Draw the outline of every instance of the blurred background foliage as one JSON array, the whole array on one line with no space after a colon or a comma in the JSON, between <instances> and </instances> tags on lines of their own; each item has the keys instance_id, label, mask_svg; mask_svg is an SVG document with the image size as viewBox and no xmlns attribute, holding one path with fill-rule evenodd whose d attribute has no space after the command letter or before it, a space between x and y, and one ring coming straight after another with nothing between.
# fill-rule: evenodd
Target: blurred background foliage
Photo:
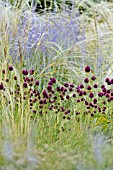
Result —
<instances>
[{"instance_id":1,"label":"blurred background foliage","mask_svg":"<svg viewBox=\"0 0 113 170\"><path fill-rule=\"evenodd\" d=\"M7 3L7 1L12 5L19 7L21 7L22 4L26 2L27 2L30 6L35 7L35 11L37 12L41 12L40 11L45 9L47 10L62 9L62 8L64 5L64 4L70 9L74 3L77 7L79 3L80 4L81 4L80 8L79 6L81 12L82 5L82 2L84 1L78 0L74 1L76 0L5 0ZM113 0L92 0L88 1L90 0L86 0L86 3L88 3L92 1L93 2L97 3L106 2L113 2ZM82 10L84 11L85 9L83 8Z\"/></svg>"}]
</instances>

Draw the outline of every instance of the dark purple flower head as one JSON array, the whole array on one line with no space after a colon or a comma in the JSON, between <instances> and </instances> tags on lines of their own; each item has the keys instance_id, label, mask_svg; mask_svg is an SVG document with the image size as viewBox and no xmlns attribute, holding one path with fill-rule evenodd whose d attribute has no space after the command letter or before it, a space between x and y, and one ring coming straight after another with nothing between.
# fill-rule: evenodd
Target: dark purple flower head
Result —
<instances>
[{"instance_id":1,"label":"dark purple flower head","mask_svg":"<svg viewBox=\"0 0 113 170\"><path fill-rule=\"evenodd\" d=\"M80 91L79 87L78 89L77 87L76 92L79 93Z\"/></svg>"},{"instance_id":2,"label":"dark purple flower head","mask_svg":"<svg viewBox=\"0 0 113 170\"><path fill-rule=\"evenodd\" d=\"M49 80L48 85L51 85L51 87L53 83L50 81Z\"/></svg>"},{"instance_id":3,"label":"dark purple flower head","mask_svg":"<svg viewBox=\"0 0 113 170\"><path fill-rule=\"evenodd\" d=\"M34 95L36 92L36 90L33 90Z\"/></svg>"},{"instance_id":4,"label":"dark purple flower head","mask_svg":"<svg viewBox=\"0 0 113 170\"><path fill-rule=\"evenodd\" d=\"M70 86L69 91L72 92L73 90L72 86L71 88Z\"/></svg>"},{"instance_id":5,"label":"dark purple flower head","mask_svg":"<svg viewBox=\"0 0 113 170\"><path fill-rule=\"evenodd\" d=\"M111 101L109 97L107 101L110 102Z\"/></svg>"},{"instance_id":6,"label":"dark purple flower head","mask_svg":"<svg viewBox=\"0 0 113 170\"><path fill-rule=\"evenodd\" d=\"M88 83L89 81L88 77L87 79L86 77L84 80L85 83Z\"/></svg>"},{"instance_id":7,"label":"dark purple flower head","mask_svg":"<svg viewBox=\"0 0 113 170\"><path fill-rule=\"evenodd\" d=\"M101 86L101 89L105 88L105 85L103 83Z\"/></svg>"},{"instance_id":8,"label":"dark purple flower head","mask_svg":"<svg viewBox=\"0 0 113 170\"><path fill-rule=\"evenodd\" d=\"M27 71L29 70L22 70L22 74L26 76L26 74L27 76L29 72Z\"/></svg>"},{"instance_id":9,"label":"dark purple flower head","mask_svg":"<svg viewBox=\"0 0 113 170\"><path fill-rule=\"evenodd\" d=\"M57 98L57 96L54 96L54 100L58 99Z\"/></svg>"},{"instance_id":10,"label":"dark purple flower head","mask_svg":"<svg viewBox=\"0 0 113 170\"><path fill-rule=\"evenodd\" d=\"M82 94L85 95L88 93L85 91L83 91Z\"/></svg>"},{"instance_id":11,"label":"dark purple flower head","mask_svg":"<svg viewBox=\"0 0 113 170\"><path fill-rule=\"evenodd\" d=\"M57 109L59 107L56 105L52 108Z\"/></svg>"},{"instance_id":12,"label":"dark purple flower head","mask_svg":"<svg viewBox=\"0 0 113 170\"><path fill-rule=\"evenodd\" d=\"M62 95L65 95L65 91L64 92L63 90Z\"/></svg>"},{"instance_id":13,"label":"dark purple flower head","mask_svg":"<svg viewBox=\"0 0 113 170\"><path fill-rule=\"evenodd\" d=\"M0 90L3 90L4 88L3 83L1 83L0 86Z\"/></svg>"},{"instance_id":14,"label":"dark purple flower head","mask_svg":"<svg viewBox=\"0 0 113 170\"><path fill-rule=\"evenodd\" d=\"M103 104L106 105L106 101L103 101Z\"/></svg>"},{"instance_id":15,"label":"dark purple flower head","mask_svg":"<svg viewBox=\"0 0 113 170\"><path fill-rule=\"evenodd\" d=\"M106 107L103 107L102 111L105 111L106 109Z\"/></svg>"},{"instance_id":16,"label":"dark purple flower head","mask_svg":"<svg viewBox=\"0 0 113 170\"><path fill-rule=\"evenodd\" d=\"M89 95L90 98L93 98L94 96L95 95L91 92Z\"/></svg>"},{"instance_id":17,"label":"dark purple flower head","mask_svg":"<svg viewBox=\"0 0 113 170\"><path fill-rule=\"evenodd\" d=\"M69 99L71 97L68 95L67 94L66 99Z\"/></svg>"},{"instance_id":18,"label":"dark purple flower head","mask_svg":"<svg viewBox=\"0 0 113 170\"><path fill-rule=\"evenodd\" d=\"M28 72L32 75L34 74L34 69L32 69Z\"/></svg>"},{"instance_id":19,"label":"dark purple flower head","mask_svg":"<svg viewBox=\"0 0 113 170\"><path fill-rule=\"evenodd\" d=\"M78 103L81 101L78 99L75 101Z\"/></svg>"},{"instance_id":20,"label":"dark purple flower head","mask_svg":"<svg viewBox=\"0 0 113 170\"><path fill-rule=\"evenodd\" d=\"M94 88L98 88L98 85L96 84L93 85Z\"/></svg>"},{"instance_id":21,"label":"dark purple flower head","mask_svg":"<svg viewBox=\"0 0 113 170\"><path fill-rule=\"evenodd\" d=\"M5 69L4 70L3 68L2 73L5 74Z\"/></svg>"},{"instance_id":22,"label":"dark purple flower head","mask_svg":"<svg viewBox=\"0 0 113 170\"><path fill-rule=\"evenodd\" d=\"M43 90L42 94L45 96L47 93L47 91L45 90Z\"/></svg>"},{"instance_id":23,"label":"dark purple flower head","mask_svg":"<svg viewBox=\"0 0 113 170\"><path fill-rule=\"evenodd\" d=\"M14 76L14 80L17 80L17 76Z\"/></svg>"},{"instance_id":24,"label":"dark purple flower head","mask_svg":"<svg viewBox=\"0 0 113 170\"><path fill-rule=\"evenodd\" d=\"M65 87L68 87L69 85L66 81L64 84Z\"/></svg>"},{"instance_id":25,"label":"dark purple flower head","mask_svg":"<svg viewBox=\"0 0 113 170\"><path fill-rule=\"evenodd\" d=\"M43 107L43 105L39 105L39 109L42 109Z\"/></svg>"},{"instance_id":26,"label":"dark purple flower head","mask_svg":"<svg viewBox=\"0 0 113 170\"><path fill-rule=\"evenodd\" d=\"M49 84L47 88L49 92L50 91L52 90L52 86L50 85Z\"/></svg>"},{"instance_id":27,"label":"dark purple flower head","mask_svg":"<svg viewBox=\"0 0 113 170\"><path fill-rule=\"evenodd\" d=\"M32 99L30 99L29 102L32 102Z\"/></svg>"},{"instance_id":28,"label":"dark purple flower head","mask_svg":"<svg viewBox=\"0 0 113 170\"><path fill-rule=\"evenodd\" d=\"M92 112L96 113L98 111L95 110Z\"/></svg>"},{"instance_id":29,"label":"dark purple flower head","mask_svg":"<svg viewBox=\"0 0 113 170\"><path fill-rule=\"evenodd\" d=\"M113 84L113 77L110 81L110 84Z\"/></svg>"},{"instance_id":30,"label":"dark purple flower head","mask_svg":"<svg viewBox=\"0 0 113 170\"><path fill-rule=\"evenodd\" d=\"M89 104L89 106L94 107L94 105L91 101Z\"/></svg>"},{"instance_id":31,"label":"dark purple flower head","mask_svg":"<svg viewBox=\"0 0 113 170\"><path fill-rule=\"evenodd\" d=\"M70 87L74 88L74 84L70 84Z\"/></svg>"},{"instance_id":32,"label":"dark purple flower head","mask_svg":"<svg viewBox=\"0 0 113 170\"><path fill-rule=\"evenodd\" d=\"M63 102L64 98L64 97L62 97L61 99Z\"/></svg>"},{"instance_id":33,"label":"dark purple flower head","mask_svg":"<svg viewBox=\"0 0 113 170\"><path fill-rule=\"evenodd\" d=\"M79 114L79 112L76 112L77 117Z\"/></svg>"},{"instance_id":34,"label":"dark purple flower head","mask_svg":"<svg viewBox=\"0 0 113 170\"><path fill-rule=\"evenodd\" d=\"M74 93L73 92L72 97L76 97L76 94Z\"/></svg>"},{"instance_id":35,"label":"dark purple flower head","mask_svg":"<svg viewBox=\"0 0 113 170\"><path fill-rule=\"evenodd\" d=\"M62 87L64 86L60 87L60 91L64 91L64 87Z\"/></svg>"},{"instance_id":36,"label":"dark purple flower head","mask_svg":"<svg viewBox=\"0 0 113 170\"><path fill-rule=\"evenodd\" d=\"M24 82L23 85L24 88L27 88L28 86L26 82Z\"/></svg>"},{"instance_id":37,"label":"dark purple flower head","mask_svg":"<svg viewBox=\"0 0 113 170\"><path fill-rule=\"evenodd\" d=\"M108 78L106 78L105 81L108 85L111 85L110 79Z\"/></svg>"},{"instance_id":38,"label":"dark purple flower head","mask_svg":"<svg viewBox=\"0 0 113 170\"><path fill-rule=\"evenodd\" d=\"M107 82L108 85L112 85L111 84L110 80L109 82Z\"/></svg>"},{"instance_id":39,"label":"dark purple flower head","mask_svg":"<svg viewBox=\"0 0 113 170\"><path fill-rule=\"evenodd\" d=\"M37 85L39 85L39 81L37 79L35 82L35 85L39 86Z\"/></svg>"},{"instance_id":40,"label":"dark purple flower head","mask_svg":"<svg viewBox=\"0 0 113 170\"><path fill-rule=\"evenodd\" d=\"M9 80L10 79L6 78L6 82L9 82Z\"/></svg>"},{"instance_id":41,"label":"dark purple flower head","mask_svg":"<svg viewBox=\"0 0 113 170\"><path fill-rule=\"evenodd\" d=\"M88 103L89 102L85 101L85 105L88 105Z\"/></svg>"},{"instance_id":42,"label":"dark purple flower head","mask_svg":"<svg viewBox=\"0 0 113 170\"><path fill-rule=\"evenodd\" d=\"M60 94L60 98L64 97L62 96L64 95Z\"/></svg>"},{"instance_id":43,"label":"dark purple flower head","mask_svg":"<svg viewBox=\"0 0 113 170\"><path fill-rule=\"evenodd\" d=\"M83 86L85 85L81 84L78 86L82 89L85 87Z\"/></svg>"},{"instance_id":44,"label":"dark purple flower head","mask_svg":"<svg viewBox=\"0 0 113 170\"><path fill-rule=\"evenodd\" d=\"M9 71L13 71L13 66L11 65L8 67Z\"/></svg>"},{"instance_id":45,"label":"dark purple flower head","mask_svg":"<svg viewBox=\"0 0 113 170\"><path fill-rule=\"evenodd\" d=\"M90 66L86 66L85 68L85 72L88 72L86 73L90 72Z\"/></svg>"},{"instance_id":46,"label":"dark purple flower head","mask_svg":"<svg viewBox=\"0 0 113 170\"><path fill-rule=\"evenodd\" d=\"M47 104L46 98L44 98L43 103L46 104Z\"/></svg>"},{"instance_id":47,"label":"dark purple flower head","mask_svg":"<svg viewBox=\"0 0 113 170\"><path fill-rule=\"evenodd\" d=\"M106 92L106 88L102 88L102 91L105 92Z\"/></svg>"},{"instance_id":48,"label":"dark purple flower head","mask_svg":"<svg viewBox=\"0 0 113 170\"><path fill-rule=\"evenodd\" d=\"M101 109L99 105L98 107L97 107L99 112L101 112Z\"/></svg>"},{"instance_id":49,"label":"dark purple flower head","mask_svg":"<svg viewBox=\"0 0 113 170\"><path fill-rule=\"evenodd\" d=\"M87 90L91 90L91 86L87 86Z\"/></svg>"},{"instance_id":50,"label":"dark purple flower head","mask_svg":"<svg viewBox=\"0 0 113 170\"><path fill-rule=\"evenodd\" d=\"M110 101L113 100L113 96L111 96L110 99Z\"/></svg>"},{"instance_id":51,"label":"dark purple flower head","mask_svg":"<svg viewBox=\"0 0 113 170\"><path fill-rule=\"evenodd\" d=\"M31 111L36 114L36 110Z\"/></svg>"},{"instance_id":52,"label":"dark purple flower head","mask_svg":"<svg viewBox=\"0 0 113 170\"><path fill-rule=\"evenodd\" d=\"M98 94L99 97L102 97L103 95L102 91L101 93L100 91Z\"/></svg>"},{"instance_id":53,"label":"dark purple flower head","mask_svg":"<svg viewBox=\"0 0 113 170\"><path fill-rule=\"evenodd\" d=\"M37 100L37 98L34 98L33 101L34 104Z\"/></svg>"},{"instance_id":54,"label":"dark purple flower head","mask_svg":"<svg viewBox=\"0 0 113 170\"><path fill-rule=\"evenodd\" d=\"M49 98L53 97L52 96L51 92L49 95Z\"/></svg>"},{"instance_id":55,"label":"dark purple flower head","mask_svg":"<svg viewBox=\"0 0 113 170\"><path fill-rule=\"evenodd\" d=\"M70 110L66 110L68 111L65 111L65 115L69 114L70 112Z\"/></svg>"},{"instance_id":56,"label":"dark purple flower head","mask_svg":"<svg viewBox=\"0 0 113 170\"><path fill-rule=\"evenodd\" d=\"M56 83L56 79L55 78L51 78L51 82L54 83Z\"/></svg>"},{"instance_id":57,"label":"dark purple flower head","mask_svg":"<svg viewBox=\"0 0 113 170\"><path fill-rule=\"evenodd\" d=\"M87 106L87 109L90 109L90 106Z\"/></svg>"},{"instance_id":58,"label":"dark purple flower head","mask_svg":"<svg viewBox=\"0 0 113 170\"><path fill-rule=\"evenodd\" d=\"M90 78L94 81L96 78L97 77L93 76Z\"/></svg>"},{"instance_id":59,"label":"dark purple flower head","mask_svg":"<svg viewBox=\"0 0 113 170\"><path fill-rule=\"evenodd\" d=\"M43 100L40 100L39 102L40 104L44 104Z\"/></svg>"},{"instance_id":60,"label":"dark purple flower head","mask_svg":"<svg viewBox=\"0 0 113 170\"><path fill-rule=\"evenodd\" d=\"M94 113L91 113L91 117L95 116L94 115Z\"/></svg>"},{"instance_id":61,"label":"dark purple flower head","mask_svg":"<svg viewBox=\"0 0 113 170\"><path fill-rule=\"evenodd\" d=\"M105 95L108 99L110 95L109 94L109 93L106 93Z\"/></svg>"},{"instance_id":62,"label":"dark purple flower head","mask_svg":"<svg viewBox=\"0 0 113 170\"><path fill-rule=\"evenodd\" d=\"M32 76L30 80L32 83L34 80L34 78Z\"/></svg>"},{"instance_id":63,"label":"dark purple flower head","mask_svg":"<svg viewBox=\"0 0 113 170\"><path fill-rule=\"evenodd\" d=\"M95 98L94 97L93 103L96 104L97 103L97 99Z\"/></svg>"},{"instance_id":64,"label":"dark purple flower head","mask_svg":"<svg viewBox=\"0 0 113 170\"><path fill-rule=\"evenodd\" d=\"M24 81L25 81L29 83L30 83L30 78L26 77L25 79L24 77Z\"/></svg>"},{"instance_id":65,"label":"dark purple flower head","mask_svg":"<svg viewBox=\"0 0 113 170\"><path fill-rule=\"evenodd\" d=\"M64 119L67 117L65 116L61 117Z\"/></svg>"},{"instance_id":66,"label":"dark purple flower head","mask_svg":"<svg viewBox=\"0 0 113 170\"><path fill-rule=\"evenodd\" d=\"M60 87L57 87L56 90L59 91L60 91Z\"/></svg>"},{"instance_id":67,"label":"dark purple flower head","mask_svg":"<svg viewBox=\"0 0 113 170\"><path fill-rule=\"evenodd\" d=\"M113 90L111 93L111 96L113 96Z\"/></svg>"},{"instance_id":68,"label":"dark purple flower head","mask_svg":"<svg viewBox=\"0 0 113 170\"><path fill-rule=\"evenodd\" d=\"M39 94L35 93L35 97L39 96L37 95Z\"/></svg>"},{"instance_id":69,"label":"dark purple flower head","mask_svg":"<svg viewBox=\"0 0 113 170\"><path fill-rule=\"evenodd\" d=\"M33 84L31 83L29 83L30 88Z\"/></svg>"},{"instance_id":70,"label":"dark purple flower head","mask_svg":"<svg viewBox=\"0 0 113 170\"><path fill-rule=\"evenodd\" d=\"M20 85L19 84L16 85L19 89Z\"/></svg>"},{"instance_id":71,"label":"dark purple flower head","mask_svg":"<svg viewBox=\"0 0 113 170\"><path fill-rule=\"evenodd\" d=\"M81 101L85 101L85 97L84 99L82 96Z\"/></svg>"},{"instance_id":72,"label":"dark purple flower head","mask_svg":"<svg viewBox=\"0 0 113 170\"><path fill-rule=\"evenodd\" d=\"M83 94L83 92L81 90L79 93L79 96L82 96Z\"/></svg>"},{"instance_id":73,"label":"dark purple flower head","mask_svg":"<svg viewBox=\"0 0 113 170\"><path fill-rule=\"evenodd\" d=\"M65 108L61 106L60 108L63 113L65 110Z\"/></svg>"},{"instance_id":74,"label":"dark purple flower head","mask_svg":"<svg viewBox=\"0 0 113 170\"><path fill-rule=\"evenodd\" d=\"M67 92L67 89L65 87L64 92Z\"/></svg>"},{"instance_id":75,"label":"dark purple flower head","mask_svg":"<svg viewBox=\"0 0 113 170\"><path fill-rule=\"evenodd\" d=\"M110 90L106 90L106 93L110 93Z\"/></svg>"},{"instance_id":76,"label":"dark purple flower head","mask_svg":"<svg viewBox=\"0 0 113 170\"><path fill-rule=\"evenodd\" d=\"M106 77L105 82L109 82L110 80L111 79L107 78Z\"/></svg>"}]
</instances>

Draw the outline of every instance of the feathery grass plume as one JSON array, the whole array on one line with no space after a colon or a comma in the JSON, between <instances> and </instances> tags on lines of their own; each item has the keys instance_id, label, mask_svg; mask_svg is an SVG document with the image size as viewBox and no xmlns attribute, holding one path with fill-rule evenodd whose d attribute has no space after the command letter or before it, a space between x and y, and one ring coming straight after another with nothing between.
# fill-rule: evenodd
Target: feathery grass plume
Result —
<instances>
[{"instance_id":1,"label":"feathery grass plume","mask_svg":"<svg viewBox=\"0 0 113 170\"><path fill-rule=\"evenodd\" d=\"M109 18L108 15L112 18L112 5L106 2L96 3L92 1L83 1L77 0L70 9L66 5L66 1L62 1L64 6L57 11L50 12L49 9L43 10L43 13L35 13L27 1L19 1L12 6L7 2L0 1L0 88L0 156L1 154L0 164L2 169L71 169L75 169L82 162L83 167L81 169L101 169L112 168L112 148L113 128L112 124L113 114L112 115L113 105L112 75L108 76L107 71L112 64L112 23ZM102 153L100 145L105 142L109 145L108 150L103 146ZM107 140L103 142L100 137L102 133L107 136ZM86 65L90 68L85 71ZM94 138L99 132L99 137Z\"/></svg>"}]
</instances>

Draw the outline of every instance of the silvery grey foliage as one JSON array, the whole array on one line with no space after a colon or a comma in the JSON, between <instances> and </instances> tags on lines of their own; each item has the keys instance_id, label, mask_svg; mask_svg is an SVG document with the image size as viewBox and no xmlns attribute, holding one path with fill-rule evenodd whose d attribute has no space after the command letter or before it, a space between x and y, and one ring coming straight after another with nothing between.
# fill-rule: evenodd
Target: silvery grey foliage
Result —
<instances>
[{"instance_id":1,"label":"silvery grey foliage","mask_svg":"<svg viewBox=\"0 0 113 170\"><path fill-rule=\"evenodd\" d=\"M93 147L94 151L94 155L96 160L101 163L103 163L104 159L102 152L104 140L103 136L99 135L96 135L94 139Z\"/></svg>"}]
</instances>

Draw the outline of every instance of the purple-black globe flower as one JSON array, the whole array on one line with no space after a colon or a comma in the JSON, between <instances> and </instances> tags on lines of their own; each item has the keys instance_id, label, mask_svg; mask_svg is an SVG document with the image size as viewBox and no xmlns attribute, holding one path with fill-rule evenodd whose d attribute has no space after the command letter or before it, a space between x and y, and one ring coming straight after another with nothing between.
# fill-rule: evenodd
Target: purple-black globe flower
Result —
<instances>
[{"instance_id":1,"label":"purple-black globe flower","mask_svg":"<svg viewBox=\"0 0 113 170\"><path fill-rule=\"evenodd\" d=\"M0 86L0 90L3 90L4 88L3 83L1 83Z\"/></svg>"},{"instance_id":2,"label":"purple-black globe flower","mask_svg":"<svg viewBox=\"0 0 113 170\"><path fill-rule=\"evenodd\" d=\"M85 85L81 84L78 86L82 89L85 87L83 86Z\"/></svg>"},{"instance_id":3,"label":"purple-black globe flower","mask_svg":"<svg viewBox=\"0 0 113 170\"><path fill-rule=\"evenodd\" d=\"M97 103L97 99L95 98L94 97L93 103L96 104Z\"/></svg>"},{"instance_id":4,"label":"purple-black globe flower","mask_svg":"<svg viewBox=\"0 0 113 170\"><path fill-rule=\"evenodd\" d=\"M96 84L93 85L94 88L98 88L98 85Z\"/></svg>"},{"instance_id":5,"label":"purple-black globe flower","mask_svg":"<svg viewBox=\"0 0 113 170\"><path fill-rule=\"evenodd\" d=\"M51 82L54 83L56 83L56 79L55 78L51 78Z\"/></svg>"},{"instance_id":6,"label":"purple-black globe flower","mask_svg":"<svg viewBox=\"0 0 113 170\"><path fill-rule=\"evenodd\" d=\"M3 68L2 73L5 74L5 69L4 70Z\"/></svg>"},{"instance_id":7,"label":"purple-black globe flower","mask_svg":"<svg viewBox=\"0 0 113 170\"><path fill-rule=\"evenodd\" d=\"M9 71L13 71L13 66L11 65L8 67Z\"/></svg>"},{"instance_id":8,"label":"purple-black globe flower","mask_svg":"<svg viewBox=\"0 0 113 170\"><path fill-rule=\"evenodd\" d=\"M28 72L32 75L34 74L34 69L32 69Z\"/></svg>"},{"instance_id":9,"label":"purple-black globe flower","mask_svg":"<svg viewBox=\"0 0 113 170\"><path fill-rule=\"evenodd\" d=\"M64 84L65 87L68 87L69 85L66 81Z\"/></svg>"},{"instance_id":10,"label":"purple-black globe flower","mask_svg":"<svg viewBox=\"0 0 113 170\"><path fill-rule=\"evenodd\" d=\"M26 76L26 74L27 76L29 72L27 71L29 70L22 70L22 74Z\"/></svg>"},{"instance_id":11,"label":"purple-black globe flower","mask_svg":"<svg viewBox=\"0 0 113 170\"><path fill-rule=\"evenodd\" d=\"M90 66L86 66L85 68L85 72L88 72L86 73L90 72Z\"/></svg>"},{"instance_id":12,"label":"purple-black globe flower","mask_svg":"<svg viewBox=\"0 0 113 170\"><path fill-rule=\"evenodd\" d=\"M95 95L91 92L89 95L90 98L93 98L94 96Z\"/></svg>"},{"instance_id":13,"label":"purple-black globe flower","mask_svg":"<svg viewBox=\"0 0 113 170\"><path fill-rule=\"evenodd\" d=\"M88 77L87 79L86 77L84 80L85 83L88 83L89 81Z\"/></svg>"},{"instance_id":14,"label":"purple-black globe flower","mask_svg":"<svg viewBox=\"0 0 113 170\"><path fill-rule=\"evenodd\" d=\"M39 81L37 79L35 82L35 85L39 86L37 85L39 85Z\"/></svg>"},{"instance_id":15,"label":"purple-black globe flower","mask_svg":"<svg viewBox=\"0 0 113 170\"><path fill-rule=\"evenodd\" d=\"M23 85L24 88L27 88L28 86L26 82L24 82Z\"/></svg>"},{"instance_id":16,"label":"purple-black globe flower","mask_svg":"<svg viewBox=\"0 0 113 170\"><path fill-rule=\"evenodd\" d=\"M17 76L14 76L14 80L17 80Z\"/></svg>"},{"instance_id":17,"label":"purple-black globe flower","mask_svg":"<svg viewBox=\"0 0 113 170\"><path fill-rule=\"evenodd\" d=\"M91 86L87 86L87 90L91 90Z\"/></svg>"},{"instance_id":18,"label":"purple-black globe flower","mask_svg":"<svg viewBox=\"0 0 113 170\"><path fill-rule=\"evenodd\" d=\"M96 78L97 77L93 76L90 78L94 81Z\"/></svg>"}]
</instances>

